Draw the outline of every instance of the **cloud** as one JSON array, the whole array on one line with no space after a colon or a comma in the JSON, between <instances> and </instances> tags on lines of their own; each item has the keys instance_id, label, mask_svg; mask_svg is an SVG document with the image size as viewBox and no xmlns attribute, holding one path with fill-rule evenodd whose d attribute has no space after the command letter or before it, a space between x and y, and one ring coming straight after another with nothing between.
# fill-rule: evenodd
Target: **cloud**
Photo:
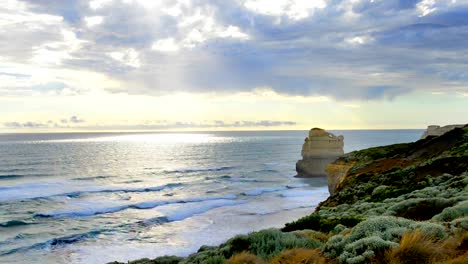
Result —
<instances>
[{"instance_id":1,"label":"cloud","mask_svg":"<svg viewBox=\"0 0 468 264\"><path fill-rule=\"evenodd\" d=\"M92 125L85 127L85 129L96 130L160 130L183 129L212 129L214 128L221 129L225 128L229 129L236 128L260 128L283 127L293 126L297 124L296 122L292 121L275 121L271 120L251 121L241 121L227 122L219 120L200 122L193 122L179 121L173 122L163 121L154 121L148 122L141 124L131 124L121 125L117 124L111 125Z\"/></svg>"},{"instance_id":2,"label":"cloud","mask_svg":"<svg viewBox=\"0 0 468 264\"><path fill-rule=\"evenodd\" d=\"M69 128L74 126L72 125L75 125L86 122L84 120L79 118L76 116L72 116L69 118L63 118L57 121L49 120L46 122L34 121L18 122L20 121L4 122L3 125L4 127L14 129L36 129L59 128Z\"/></svg>"},{"instance_id":3,"label":"cloud","mask_svg":"<svg viewBox=\"0 0 468 264\"><path fill-rule=\"evenodd\" d=\"M198 129L221 128L254 128L277 127L284 127L293 126L298 123L291 121L261 120L259 121L241 121L227 122L219 120L199 122L195 122L177 121L171 122L164 120L147 121L139 124L114 124L110 125L88 124L80 124L86 121L73 116L68 119L61 119L57 122L50 120L46 123L27 121L29 122L6 122L2 125L7 128L18 129L23 129L27 128L31 129L42 128L77 128L87 130L156 130L179 129Z\"/></svg>"},{"instance_id":4,"label":"cloud","mask_svg":"<svg viewBox=\"0 0 468 264\"><path fill-rule=\"evenodd\" d=\"M82 119L77 118L79 117L73 116L71 118L70 116L69 122L72 123L76 123L74 124L86 122Z\"/></svg>"},{"instance_id":5,"label":"cloud","mask_svg":"<svg viewBox=\"0 0 468 264\"><path fill-rule=\"evenodd\" d=\"M4 123L4 126L8 128L44 128L48 127L48 125L47 123L43 123L33 122L28 121L28 122L21 123L19 122L8 122Z\"/></svg>"},{"instance_id":6,"label":"cloud","mask_svg":"<svg viewBox=\"0 0 468 264\"><path fill-rule=\"evenodd\" d=\"M96 85L85 86L119 93L157 95L179 92L231 94L252 91L261 87L270 87L274 92L294 96L324 96L340 100L390 100L410 92L442 90L449 92L467 91L468 79L464 73L468 71L468 1L440 0L359 1L349 0L327 1L283 0L274 1L256 0L234 0L230 1L202 0L148 1L142 0L44 1L23 1L9 0L7 5L0 7L0 46L4 63L27 64L31 67L95 72L103 75L119 84L111 87ZM34 93L37 83L23 79L22 93ZM66 83L67 87L81 92L85 87ZM61 80L51 77L39 83L53 83ZM17 78L1 74L0 78ZM26 74L12 71L8 74Z\"/></svg>"},{"instance_id":7,"label":"cloud","mask_svg":"<svg viewBox=\"0 0 468 264\"><path fill-rule=\"evenodd\" d=\"M84 17L84 19L88 27L93 27L102 23L104 19L102 16L92 16L88 17Z\"/></svg>"}]
</instances>

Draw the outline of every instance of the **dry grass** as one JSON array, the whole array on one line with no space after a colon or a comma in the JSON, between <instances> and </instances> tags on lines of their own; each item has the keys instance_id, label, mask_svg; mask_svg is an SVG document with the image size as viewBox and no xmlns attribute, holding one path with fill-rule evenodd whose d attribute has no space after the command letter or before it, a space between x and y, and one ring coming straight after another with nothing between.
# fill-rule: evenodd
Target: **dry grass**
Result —
<instances>
[{"instance_id":1,"label":"dry grass","mask_svg":"<svg viewBox=\"0 0 468 264\"><path fill-rule=\"evenodd\" d=\"M468 263L468 255L467 251L468 237L468 232L464 232L442 241L437 241L433 238L427 236L417 230L402 236L399 247L388 251L384 254L375 258L373 263L404 264L418 263L435 264L463 264Z\"/></svg>"},{"instance_id":2,"label":"dry grass","mask_svg":"<svg viewBox=\"0 0 468 264\"><path fill-rule=\"evenodd\" d=\"M282 252L277 256L270 260L269 264L299 264L297 263L304 264L323 264L327 263L326 259L323 257L318 249L293 249L289 250L286 250Z\"/></svg>"},{"instance_id":3,"label":"dry grass","mask_svg":"<svg viewBox=\"0 0 468 264\"><path fill-rule=\"evenodd\" d=\"M437 245L436 241L433 239L424 235L419 231L415 231L403 235L401 239L399 248L394 249L387 252L386 257L389 264L400 264L423 263L434 263L434 259L440 259L444 254L440 249L440 245Z\"/></svg>"},{"instance_id":4,"label":"dry grass","mask_svg":"<svg viewBox=\"0 0 468 264\"><path fill-rule=\"evenodd\" d=\"M331 234L312 230L301 230L299 231L294 231L299 235L308 238L312 240L319 241L323 243L327 241L331 236Z\"/></svg>"},{"instance_id":5,"label":"dry grass","mask_svg":"<svg viewBox=\"0 0 468 264\"><path fill-rule=\"evenodd\" d=\"M457 257L453 259L449 260L446 261L441 264L464 264L468 263L468 252L465 252L464 254Z\"/></svg>"},{"instance_id":6,"label":"dry grass","mask_svg":"<svg viewBox=\"0 0 468 264\"><path fill-rule=\"evenodd\" d=\"M231 257L227 262L227 264L265 264L267 263L260 258L253 254L246 252L242 252Z\"/></svg>"}]
</instances>

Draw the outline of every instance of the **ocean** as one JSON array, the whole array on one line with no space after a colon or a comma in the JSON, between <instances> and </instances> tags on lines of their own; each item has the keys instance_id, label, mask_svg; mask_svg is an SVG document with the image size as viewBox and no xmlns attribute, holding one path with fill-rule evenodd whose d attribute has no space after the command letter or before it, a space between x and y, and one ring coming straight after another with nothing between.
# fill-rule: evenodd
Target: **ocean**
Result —
<instances>
[{"instance_id":1,"label":"ocean","mask_svg":"<svg viewBox=\"0 0 468 264\"><path fill-rule=\"evenodd\" d=\"M0 263L104 263L115 260L122 261L166 255L187 255L194 252L202 245L216 245L235 235L272 227L281 227L286 223L311 213L316 205L328 196L326 178L301 179L295 177L295 163L300 157L301 148L308 131L258 131L250 132L114 133L0 134ZM345 152L376 146L419 140L424 130L344 130L331 132L345 137Z\"/></svg>"}]
</instances>

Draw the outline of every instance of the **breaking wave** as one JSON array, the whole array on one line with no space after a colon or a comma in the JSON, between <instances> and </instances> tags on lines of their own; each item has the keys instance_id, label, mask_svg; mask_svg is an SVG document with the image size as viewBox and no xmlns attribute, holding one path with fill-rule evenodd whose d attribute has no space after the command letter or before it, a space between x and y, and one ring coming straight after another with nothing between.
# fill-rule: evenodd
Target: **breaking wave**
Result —
<instances>
[{"instance_id":1,"label":"breaking wave","mask_svg":"<svg viewBox=\"0 0 468 264\"><path fill-rule=\"evenodd\" d=\"M89 208L81 210L62 210L50 212L37 213L33 216L38 217L51 217L56 218L79 217L84 217L102 214L113 213L121 211L128 209L151 209L160 206L164 205L182 203L201 202L205 201L225 199L226 200L232 200L236 199L237 195L223 195L225 196L209 197L199 197L183 199L171 200L165 200L149 201L132 204L118 205L117 206L105 207Z\"/></svg>"},{"instance_id":2,"label":"breaking wave","mask_svg":"<svg viewBox=\"0 0 468 264\"><path fill-rule=\"evenodd\" d=\"M222 171L227 170L235 168L231 166L223 166L221 167L203 168L189 168L185 169L169 170L163 171L166 173L186 173L203 172L218 171Z\"/></svg>"}]
</instances>

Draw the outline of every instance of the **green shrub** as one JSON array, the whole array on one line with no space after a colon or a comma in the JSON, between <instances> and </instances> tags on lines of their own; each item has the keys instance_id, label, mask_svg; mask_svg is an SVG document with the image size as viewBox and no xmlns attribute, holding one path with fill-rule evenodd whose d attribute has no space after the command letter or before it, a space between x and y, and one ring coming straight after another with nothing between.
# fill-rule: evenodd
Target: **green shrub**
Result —
<instances>
[{"instance_id":1,"label":"green shrub","mask_svg":"<svg viewBox=\"0 0 468 264\"><path fill-rule=\"evenodd\" d=\"M467 232L468 230L468 217L463 217L454 220L450 222L450 227L452 232L454 233L460 230Z\"/></svg>"},{"instance_id":2,"label":"green shrub","mask_svg":"<svg viewBox=\"0 0 468 264\"><path fill-rule=\"evenodd\" d=\"M363 218L351 216L326 218L317 213L312 213L314 214L309 215L291 223L287 223L282 230L286 232L297 230L310 229L322 232L330 232L339 224L343 225L347 227L352 227L364 220Z\"/></svg>"},{"instance_id":3,"label":"green shrub","mask_svg":"<svg viewBox=\"0 0 468 264\"><path fill-rule=\"evenodd\" d=\"M276 229L268 229L257 232L252 233L248 235L248 240L250 244L248 250L250 252L265 259L269 258L276 255L282 251L286 249L299 248L317 248L321 246L320 242L309 239L296 234L290 233L284 233Z\"/></svg>"},{"instance_id":4,"label":"green shrub","mask_svg":"<svg viewBox=\"0 0 468 264\"><path fill-rule=\"evenodd\" d=\"M378 236L370 236L358 240L348 244L344 248L344 252L338 258L340 262L352 264L357 263L366 263L370 259L376 256L376 254L381 253L389 249L398 247L398 243L393 242L385 240Z\"/></svg>"},{"instance_id":5,"label":"green shrub","mask_svg":"<svg viewBox=\"0 0 468 264\"><path fill-rule=\"evenodd\" d=\"M459 217L461 217L468 216L468 201L464 201L459 203L452 207L446 208L439 214L434 216L432 219L440 221L450 221Z\"/></svg>"},{"instance_id":6,"label":"green shrub","mask_svg":"<svg viewBox=\"0 0 468 264\"><path fill-rule=\"evenodd\" d=\"M133 261L129 261L128 264L177 264L181 262L184 258L175 256L162 256L155 259L150 259L146 258ZM120 262L111 262L113 263L108 263L111 264L120 264Z\"/></svg>"},{"instance_id":7,"label":"green shrub","mask_svg":"<svg viewBox=\"0 0 468 264\"><path fill-rule=\"evenodd\" d=\"M333 237L324 245L323 250L325 256L333 258L337 258L344 263L365 263L371 258L387 249L395 246L401 236L406 231L405 227L408 227L412 222L410 220L388 216L369 219L356 225L348 236L344 236L338 235Z\"/></svg>"},{"instance_id":8,"label":"green shrub","mask_svg":"<svg viewBox=\"0 0 468 264\"><path fill-rule=\"evenodd\" d=\"M394 205L387 210L393 215L410 219L417 220L426 220L431 219L434 215L438 214L448 207L452 206L456 202L450 199L440 198L416 198L412 199L405 200Z\"/></svg>"},{"instance_id":9,"label":"green shrub","mask_svg":"<svg viewBox=\"0 0 468 264\"><path fill-rule=\"evenodd\" d=\"M422 233L425 237L427 237L431 239L441 240L447 238L447 233L445 227L437 223L425 222L414 222L416 223L412 223L409 227L410 230L418 231Z\"/></svg>"}]
</instances>

